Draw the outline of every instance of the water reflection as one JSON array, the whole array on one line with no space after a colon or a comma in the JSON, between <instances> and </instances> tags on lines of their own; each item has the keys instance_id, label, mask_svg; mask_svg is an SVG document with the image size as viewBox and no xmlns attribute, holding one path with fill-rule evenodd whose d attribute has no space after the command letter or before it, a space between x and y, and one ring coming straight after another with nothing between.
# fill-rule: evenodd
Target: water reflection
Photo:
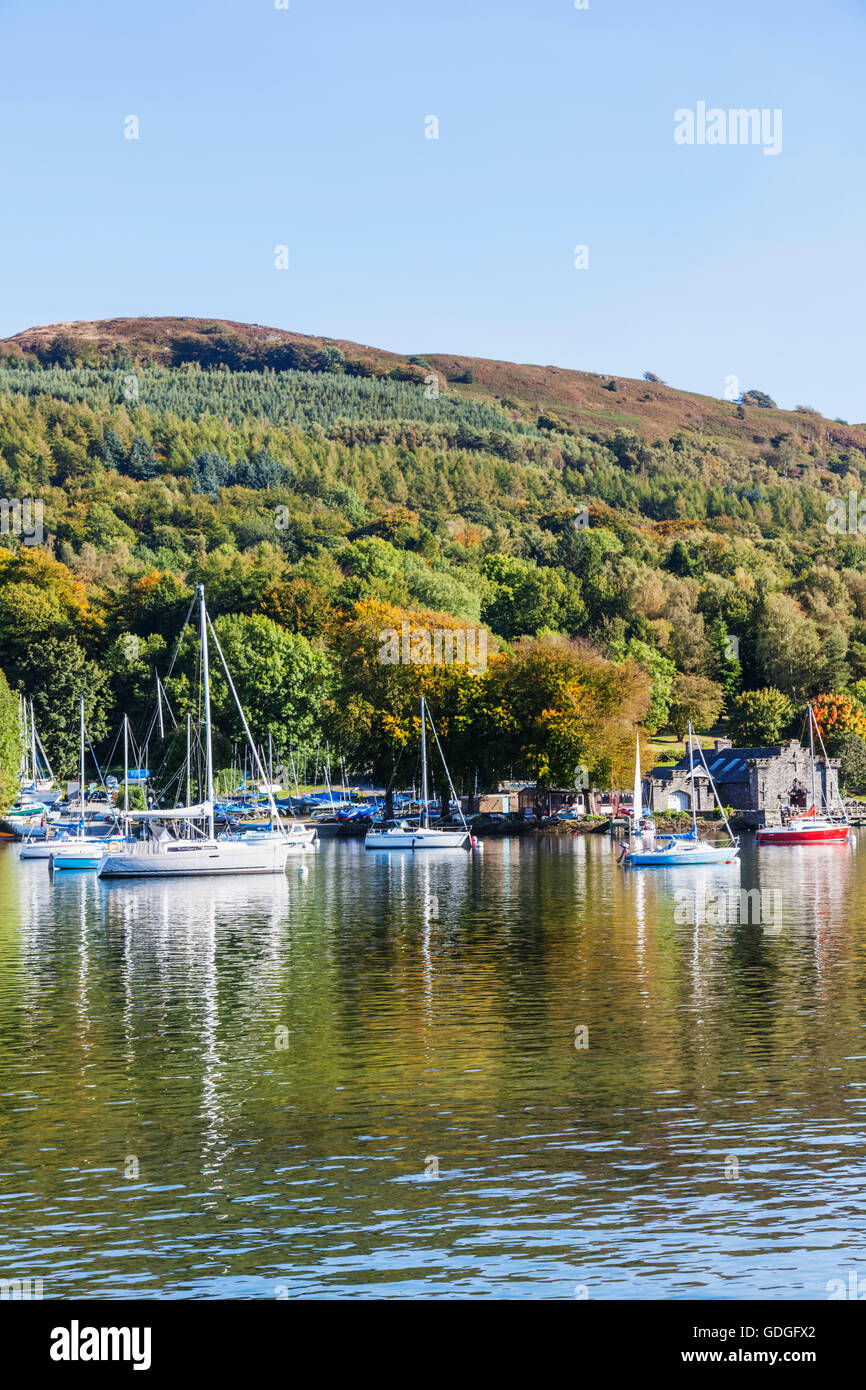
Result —
<instances>
[{"instance_id":1,"label":"water reflection","mask_svg":"<svg viewBox=\"0 0 866 1390\"><path fill-rule=\"evenodd\" d=\"M46 1295L272 1296L278 1283L303 1294L449 1293L572 1297L574 1283L587 1283L591 1296L825 1296L824 1283L857 1260L865 1229L859 1194L864 1174L864 867L855 845L759 849L746 841L740 865L624 872L607 836L487 841L479 854L365 854L361 844L326 844L284 878L101 885L92 874L50 880L44 867L0 850L0 1043L5 1066L0 1111L0 1210L11 1260L46 1282ZM781 894L781 922L701 920L700 906L745 889ZM589 1048L575 1047L576 1028L587 1028ZM127 1156L138 1158L137 1176L123 1175Z\"/></svg>"}]
</instances>

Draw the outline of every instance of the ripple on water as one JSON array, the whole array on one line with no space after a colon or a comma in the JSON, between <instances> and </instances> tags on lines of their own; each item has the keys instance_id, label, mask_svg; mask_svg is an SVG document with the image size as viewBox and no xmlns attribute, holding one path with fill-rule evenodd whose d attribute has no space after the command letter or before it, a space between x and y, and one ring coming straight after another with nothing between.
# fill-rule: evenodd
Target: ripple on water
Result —
<instances>
[{"instance_id":1,"label":"ripple on water","mask_svg":"<svg viewBox=\"0 0 866 1390\"><path fill-rule=\"evenodd\" d=\"M89 874L59 882L0 848L0 1208L9 1273L43 1277L47 1297L459 1296L572 1297L581 1285L594 1297L826 1297L825 1283L863 1260L866 1214L859 1197L866 1177L864 1011L866 867L855 853L744 852L736 886L781 889L782 927L695 925L677 920L697 882L728 884L718 869L627 874L616 867L610 841L596 837L491 842L480 856L366 856L358 844L325 843L308 859L309 875L265 882L103 885Z\"/></svg>"}]
</instances>

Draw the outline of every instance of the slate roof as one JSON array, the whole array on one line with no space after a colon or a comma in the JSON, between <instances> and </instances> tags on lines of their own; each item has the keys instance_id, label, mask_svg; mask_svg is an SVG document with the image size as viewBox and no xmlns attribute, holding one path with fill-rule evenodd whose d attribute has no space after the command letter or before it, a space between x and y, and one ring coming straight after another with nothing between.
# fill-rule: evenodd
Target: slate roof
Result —
<instances>
[{"instance_id":1,"label":"slate roof","mask_svg":"<svg viewBox=\"0 0 866 1390\"><path fill-rule=\"evenodd\" d=\"M765 760L781 756L783 749L782 744L770 747L730 748L715 750L704 749L704 757L713 779L717 784L748 782L748 761L753 760ZM661 781L670 780L674 771L689 771L689 760L687 752L677 764L667 767L658 767L651 770L650 776ZM697 755L695 761L695 771L703 773L703 764Z\"/></svg>"}]
</instances>

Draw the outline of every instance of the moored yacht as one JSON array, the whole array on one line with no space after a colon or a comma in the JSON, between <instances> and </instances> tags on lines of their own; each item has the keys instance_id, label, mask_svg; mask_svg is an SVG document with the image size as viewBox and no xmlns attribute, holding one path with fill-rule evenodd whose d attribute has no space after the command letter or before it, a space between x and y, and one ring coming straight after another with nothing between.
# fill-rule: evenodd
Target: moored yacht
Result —
<instances>
[{"instance_id":1,"label":"moored yacht","mask_svg":"<svg viewBox=\"0 0 866 1390\"><path fill-rule=\"evenodd\" d=\"M803 813L789 816L780 826L763 826L757 830L757 842L762 845L786 845L824 843L846 843L849 838L849 821L844 805L839 795L839 814L834 816L832 812L832 773L824 744L811 703L806 708L809 726L812 806ZM815 737L816 732L822 750L825 773L824 796L824 813L819 812L816 785Z\"/></svg>"},{"instance_id":2,"label":"moored yacht","mask_svg":"<svg viewBox=\"0 0 866 1390\"><path fill-rule=\"evenodd\" d=\"M732 832L701 748L698 744L698 752L729 837L728 845L716 845L698 839L694 755L692 729L689 723L688 730L689 765L691 787L692 829L684 834L668 834L660 837L659 844L655 844L655 831L636 834L638 827L645 824L641 813L641 784L639 772L639 745L636 756L635 792L632 816L633 836L631 843L624 846L618 862L626 867L703 865L734 862L739 854L739 844Z\"/></svg>"},{"instance_id":3,"label":"moored yacht","mask_svg":"<svg viewBox=\"0 0 866 1390\"><path fill-rule=\"evenodd\" d=\"M217 838L215 832L213 755L210 700L209 633L212 638L262 781L267 780L226 662L206 609L203 584L197 587L201 649L201 664L205 721L205 771L206 799L198 805L130 812L130 821L145 824L149 838L124 850L106 853L98 865L99 880L284 873L291 846L281 826L272 791L267 793L273 822L271 832L248 839ZM169 827L180 822L193 831L196 822L204 823L205 829L199 838L176 836Z\"/></svg>"},{"instance_id":4,"label":"moored yacht","mask_svg":"<svg viewBox=\"0 0 866 1390\"><path fill-rule=\"evenodd\" d=\"M100 854L112 843L118 846L127 838L126 831L120 828L116 817L112 812L112 821L106 826L95 826L86 819L85 753L86 737L83 696L79 706L80 730L78 812L78 825L56 823L49 827L43 838L26 838L18 854L21 860L47 860L51 865L58 856L70 851Z\"/></svg>"},{"instance_id":5,"label":"moored yacht","mask_svg":"<svg viewBox=\"0 0 866 1390\"><path fill-rule=\"evenodd\" d=\"M417 822L410 818L386 821L383 825L372 827L365 836L365 850L394 850L398 849L423 850L472 849L474 840L468 828L447 767L433 722L422 695L421 700L421 722L422 810ZM429 823L426 734L426 725L428 718L447 778L451 793L458 807L463 829L432 828Z\"/></svg>"},{"instance_id":6,"label":"moored yacht","mask_svg":"<svg viewBox=\"0 0 866 1390\"><path fill-rule=\"evenodd\" d=\"M403 819L387 821L382 826L369 830L365 838L365 849L443 849L472 848L472 837L468 828L459 830L441 829Z\"/></svg>"}]
</instances>

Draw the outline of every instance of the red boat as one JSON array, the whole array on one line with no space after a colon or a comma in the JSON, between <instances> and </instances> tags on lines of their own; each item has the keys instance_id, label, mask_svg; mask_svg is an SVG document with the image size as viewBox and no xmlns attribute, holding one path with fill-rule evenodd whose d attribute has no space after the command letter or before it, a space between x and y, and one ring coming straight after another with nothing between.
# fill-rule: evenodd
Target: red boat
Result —
<instances>
[{"instance_id":1,"label":"red boat","mask_svg":"<svg viewBox=\"0 0 866 1390\"><path fill-rule=\"evenodd\" d=\"M823 816L815 816L813 807L811 813L791 817L787 824L776 827L762 827L757 832L758 844L843 843L849 839L849 828L846 822L835 821Z\"/></svg>"},{"instance_id":2,"label":"red boat","mask_svg":"<svg viewBox=\"0 0 866 1390\"><path fill-rule=\"evenodd\" d=\"M832 789L829 762L821 733L811 703L807 707L810 741L810 757L813 805L807 811L798 815L792 815L779 827L768 826L760 828L757 833L758 844L846 843L849 837L849 827L846 813L839 795L839 800L842 819L830 816ZM817 814L816 778L815 773L815 737L816 733L823 754L826 804L824 814Z\"/></svg>"}]
</instances>

